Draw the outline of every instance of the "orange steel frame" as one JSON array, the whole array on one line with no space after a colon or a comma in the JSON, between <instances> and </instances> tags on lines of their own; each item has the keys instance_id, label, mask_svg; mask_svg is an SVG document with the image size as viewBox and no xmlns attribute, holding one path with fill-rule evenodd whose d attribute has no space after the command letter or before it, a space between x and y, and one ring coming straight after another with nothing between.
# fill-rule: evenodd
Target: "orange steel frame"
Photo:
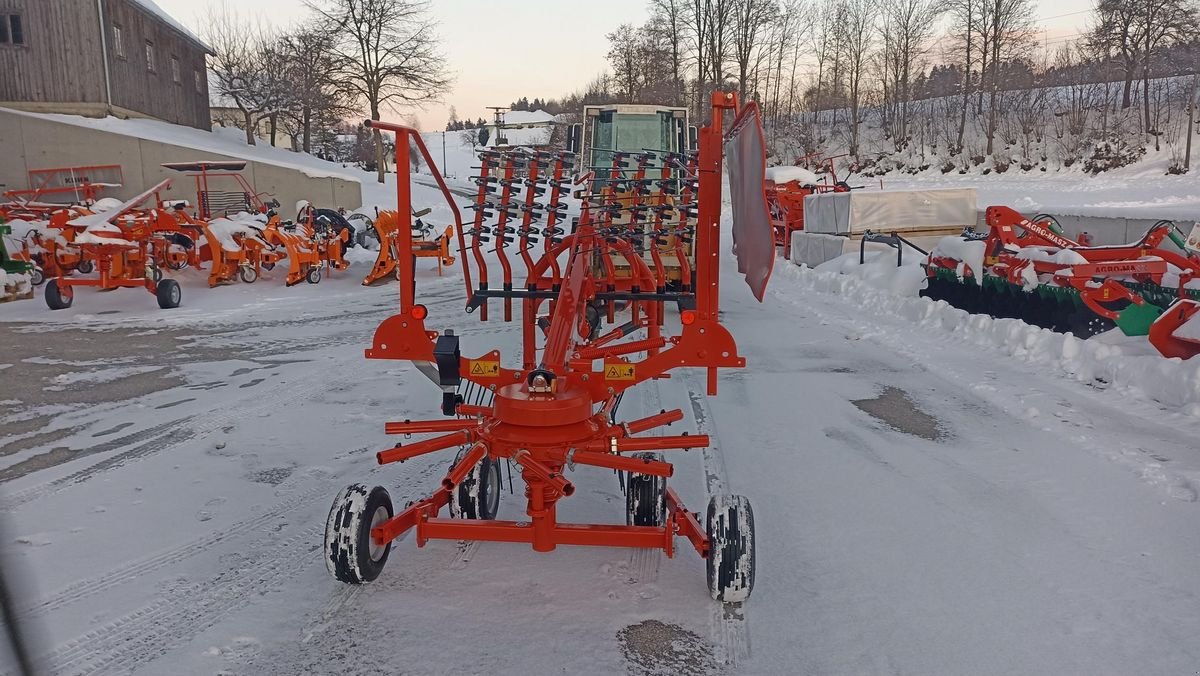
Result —
<instances>
[{"instance_id":1,"label":"orange steel frame","mask_svg":"<svg viewBox=\"0 0 1200 676\"><path fill-rule=\"evenodd\" d=\"M714 92L711 124L700 131L695 308L681 311L681 334L666 338L657 332L661 303L646 299L632 307L635 327L647 327L649 338L621 343L616 340L631 331L629 323L593 340L583 333L585 310L598 296L592 254L613 244L599 234L585 207L576 230L543 255L530 278L529 288L550 289L557 279L548 326L544 324L545 346L538 356L529 335L538 328L535 311L540 298L523 297L527 337L522 369L502 368L497 350L474 360L452 353L457 377L495 392L493 406L451 405L455 419L387 423L388 434L439 433L432 438L378 452L379 464L399 462L444 449L470 447L431 496L412 505L371 531L373 541L382 546L414 528L419 547L432 539L526 542L536 551L551 551L559 545L617 546L660 549L672 556L674 535L684 536L701 556L708 556L710 543L696 513L687 510L673 489L665 490L666 515L662 526L567 524L556 521L556 503L576 489L562 474L567 464L581 464L662 477L673 475L671 463L621 455L628 452L699 448L710 444L707 435L643 437L638 434L684 419L679 408L617 425L610 420L621 393L680 366L706 368L708 394L716 394L718 367L745 367L731 333L719 322L719 264L723 123L738 104L734 93ZM528 522L497 520L473 521L438 517L456 487L485 456L515 462L526 484ZM413 270L411 237L400 236L400 311L379 325L366 357L438 364L435 349L442 335L425 328L426 308L416 303ZM397 167L407 170L410 141L430 166L435 166L418 132L406 126L369 121L367 126L396 133ZM401 233L410 233L411 196L409 182L403 174L396 183ZM460 249L466 249L460 214L438 172L433 172L455 216ZM553 257L564 252L569 258L560 276L543 277ZM473 291L469 267L464 258L464 280L469 299ZM653 285L654 275L642 261L641 273ZM616 246L632 262L642 257ZM646 358L633 362L630 355L647 350ZM603 361L603 368L594 370L593 362Z\"/></svg>"},{"instance_id":2,"label":"orange steel frame","mask_svg":"<svg viewBox=\"0 0 1200 676\"><path fill-rule=\"evenodd\" d=\"M68 167L34 170L28 171L29 190L11 190L4 193L5 197L18 201L17 205L29 209L59 209L65 206L60 204L44 205L36 204L40 198L52 195L73 194L78 201L95 202L100 192L111 186L93 183L87 176L83 177L77 185L73 185L53 187L49 185L54 179L64 174L71 176L96 170L115 171L123 184L123 173L121 165L92 165L77 167Z\"/></svg>"}]
</instances>

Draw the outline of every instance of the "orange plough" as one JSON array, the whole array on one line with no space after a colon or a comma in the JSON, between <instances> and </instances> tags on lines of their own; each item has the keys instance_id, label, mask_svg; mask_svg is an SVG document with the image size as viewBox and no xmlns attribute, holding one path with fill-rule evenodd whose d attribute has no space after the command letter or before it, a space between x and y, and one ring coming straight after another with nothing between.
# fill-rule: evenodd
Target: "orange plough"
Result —
<instances>
[{"instance_id":1,"label":"orange plough","mask_svg":"<svg viewBox=\"0 0 1200 676\"><path fill-rule=\"evenodd\" d=\"M383 211L377 217L374 226L380 240L380 249L372 270L361 284L368 286L389 277L395 278L398 271L398 245L397 238L401 231L401 220L397 211ZM436 227L425 224L418 218L412 226L412 257L417 258L434 258L437 262L439 276L443 275L443 267L453 265L456 261L450 250L450 244L455 228L449 224L441 234L430 238ZM430 210L425 210L418 215L425 215Z\"/></svg>"}]
</instances>

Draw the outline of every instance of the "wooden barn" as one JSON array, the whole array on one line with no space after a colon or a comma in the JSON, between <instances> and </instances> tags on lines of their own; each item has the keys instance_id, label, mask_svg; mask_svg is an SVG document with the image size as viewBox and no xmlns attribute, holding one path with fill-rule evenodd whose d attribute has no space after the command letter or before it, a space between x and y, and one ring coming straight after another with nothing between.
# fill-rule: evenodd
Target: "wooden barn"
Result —
<instances>
[{"instance_id":1,"label":"wooden barn","mask_svg":"<svg viewBox=\"0 0 1200 676\"><path fill-rule=\"evenodd\" d=\"M211 127L206 57L213 50L167 14L152 0L0 0L0 106L34 112L53 112L93 116L148 117L207 130Z\"/></svg>"}]
</instances>

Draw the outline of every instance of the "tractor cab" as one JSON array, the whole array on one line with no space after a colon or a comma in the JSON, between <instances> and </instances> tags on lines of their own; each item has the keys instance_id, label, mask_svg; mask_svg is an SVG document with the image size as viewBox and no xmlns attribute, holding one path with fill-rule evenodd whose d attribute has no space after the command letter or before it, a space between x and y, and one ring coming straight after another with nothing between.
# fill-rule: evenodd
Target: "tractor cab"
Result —
<instances>
[{"instance_id":1,"label":"tractor cab","mask_svg":"<svg viewBox=\"0 0 1200 676\"><path fill-rule=\"evenodd\" d=\"M619 153L628 156L646 151L658 151L658 155L651 160L651 166L662 167L665 154L695 151L697 140L696 127L688 125L688 108L637 104L614 104L608 105L585 106L583 116L585 122L572 125L568 137L568 147L580 157L580 173L594 172L598 178L608 173Z\"/></svg>"},{"instance_id":2,"label":"tractor cab","mask_svg":"<svg viewBox=\"0 0 1200 676\"><path fill-rule=\"evenodd\" d=\"M567 146L578 158L578 183L584 186L585 202L604 233L625 232L633 237L632 242L647 264L655 269L666 285L676 289L690 289L695 264L692 242L695 214L697 129L688 124L688 110L682 107L635 104L585 106L582 123L571 126ZM631 278L634 271L618 261L615 272L618 277Z\"/></svg>"}]
</instances>

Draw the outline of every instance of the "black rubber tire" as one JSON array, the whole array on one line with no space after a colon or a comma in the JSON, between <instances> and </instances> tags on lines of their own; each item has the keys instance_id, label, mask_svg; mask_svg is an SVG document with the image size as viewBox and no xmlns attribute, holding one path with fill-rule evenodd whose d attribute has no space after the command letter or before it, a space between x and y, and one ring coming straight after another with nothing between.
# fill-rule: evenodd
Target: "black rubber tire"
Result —
<instances>
[{"instance_id":1,"label":"black rubber tire","mask_svg":"<svg viewBox=\"0 0 1200 676\"><path fill-rule=\"evenodd\" d=\"M486 456L454 490L451 512L461 518L477 520L494 520L498 512L500 498L502 491L502 483L499 462Z\"/></svg>"},{"instance_id":2,"label":"black rubber tire","mask_svg":"<svg viewBox=\"0 0 1200 676\"><path fill-rule=\"evenodd\" d=\"M44 273L41 269L36 268L30 272L30 282L33 287L39 287L46 281Z\"/></svg>"},{"instance_id":3,"label":"black rubber tire","mask_svg":"<svg viewBox=\"0 0 1200 676\"><path fill-rule=\"evenodd\" d=\"M626 509L627 525L642 526L661 526L665 521L666 510L665 497L666 480L662 477L635 473L630 473L627 478L626 491ZM638 453L634 457L647 460L660 460L661 457L653 453Z\"/></svg>"},{"instance_id":4,"label":"black rubber tire","mask_svg":"<svg viewBox=\"0 0 1200 676\"><path fill-rule=\"evenodd\" d=\"M73 294L63 294L59 286L57 279L50 279L45 290L45 301L50 310L58 310L70 308L73 302Z\"/></svg>"},{"instance_id":5,"label":"black rubber tire","mask_svg":"<svg viewBox=\"0 0 1200 676\"><path fill-rule=\"evenodd\" d=\"M309 284L319 284L321 280L321 268L317 266L312 267L306 272L305 279Z\"/></svg>"},{"instance_id":6,"label":"black rubber tire","mask_svg":"<svg viewBox=\"0 0 1200 676\"><path fill-rule=\"evenodd\" d=\"M725 603L739 603L748 599L753 589L755 577L755 552L753 512L749 502L744 496L712 496L707 509L706 531L710 544L709 554L706 559L707 581L712 598Z\"/></svg>"},{"instance_id":7,"label":"black rubber tire","mask_svg":"<svg viewBox=\"0 0 1200 676\"><path fill-rule=\"evenodd\" d=\"M243 283L251 284L258 280L258 274L254 267L248 266L241 266L239 269L238 276Z\"/></svg>"},{"instance_id":8,"label":"black rubber tire","mask_svg":"<svg viewBox=\"0 0 1200 676\"><path fill-rule=\"evenodd\" d=\"M161 309L171 309L179 307L182 299L182 291L178 282L172 279L160 279L156 286L156 298Z\"/></svg>"},{"instance_id":9,"label":"black rubber tire","mask_svg":"<svg viewBox=\"0 0 1200 676\"><path fill-rule=\"evenodd\" d=\"M350 584L362 584L375 580L382 571L390 553L390 542L372 556L371 529L383 518L389 519L395 514L388 491L379 485L369 490L362 484L352 484L337 495L327 518L324 541L324 553L327 569L337 580Z\"/></svg>"},{"instance_id":10,"label":"black rubber tire","mask_svg":"<svg viewBox=\"0 0 1200 676\"><path fill-rule=\"evenodd\" d=\"M94 269L94 265L92 261L88 260L81 260L77 265L75 269L78 272L82 274L90 274Z\"/></svg>"}]
</instances>

